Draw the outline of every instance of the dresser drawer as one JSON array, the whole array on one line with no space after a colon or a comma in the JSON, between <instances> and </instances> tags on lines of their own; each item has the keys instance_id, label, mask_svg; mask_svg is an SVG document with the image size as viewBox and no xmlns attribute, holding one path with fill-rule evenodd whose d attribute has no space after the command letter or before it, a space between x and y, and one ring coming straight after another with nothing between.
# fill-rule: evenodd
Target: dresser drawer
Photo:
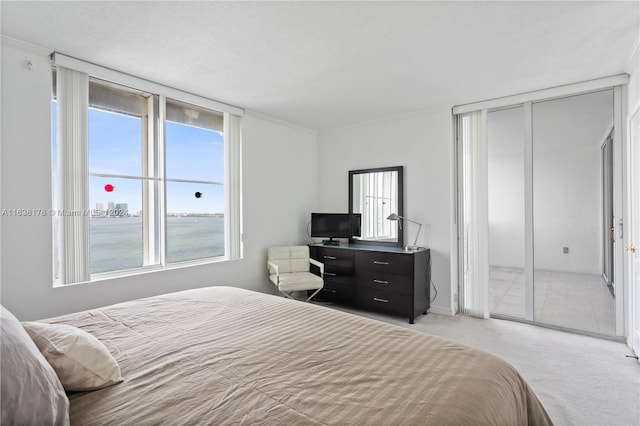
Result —
<instances>
[{"instance_id":1,"label":"dresser drawer","mask_svg":"<svg viewBox=\"0 0 640 426\"><path fill-rule=\"evenodd\" d=\"M325 280L324 286L319 295L319 300L333 301L338 302L353 303L355 292L353 284L337 282Z\"/></svg>"},{"instance_id":2,"label":"dresser drawer","mask_svg":"<svg viewBox=\"0 0 640 426\"><path fill-rule=\"evenodd\" d=\"M411 275L390 273L386 271L368 270L358 270L356 274L358 287L364 289L370 289L374 291L391 291L407 295L411 295L413 291L413 278Z\"/></svg>"},{"instance_id":3,"label":"dresser drawer","mask_svg":"<svg viewBox=\"0 0 640 426\"><path fill-rule=\"evenodd\" d=\"M429 309L430 257L430 250L404 251L395 247L387 249L356 244L351 245L331 246L320 244L310 244L310 255L325 265L324 287L317 297L318 301L328 301L393 315L401 316L409 319L409 323L413 324L416 317Z\"/></svg>"},{"instance_id":4,"label":"dresser drawer","mask_svg":"<svg viewBox=\"0 0 640 426\"><path fill-rule=\"evenodd\" d=\"M413 259L411 255L407 254L394 253L376 252L355 252L355 264L357 270L364 270L385 271L395 273L403 273L408 274L412 273L413 267Z\"/></svg>"},{"instance_id":5,"label":"dresser drawer","mask_svg":"<svg viewBox=\"0 0 640 426\"><path fill-rule=\"evenodd\" d=\"M346 269L331 267L325 269L324 275L324 279L325 283L329 282L346 285L352 285L354 282L354 271Z\"/></svg>"},{"instance_id":6,"label":"dresser drawer","mask_svg":"<svg viewBox=\"0 0 640 426\"><path fill-rule=\"evenodd\" d=\"M325 270L330 270L333 268L339 268L353 270L354 266L354 253L350 250L326 248L321 248L317 250L317 260L321 262L325 265Z\"/></svg>"},{"instance_id":7,"label":"dresser drawer","mask_svg":"<svg viewBox=\"0 0 640 426\"><path fill-rule=\"evenodd\" d=\"M356 296L356 301L359 306L367 309L382 310L398 313L403 313L410 312L412 307L410 296L391 291L377 290L359 287Z\"/></svg>"}]
</instances>

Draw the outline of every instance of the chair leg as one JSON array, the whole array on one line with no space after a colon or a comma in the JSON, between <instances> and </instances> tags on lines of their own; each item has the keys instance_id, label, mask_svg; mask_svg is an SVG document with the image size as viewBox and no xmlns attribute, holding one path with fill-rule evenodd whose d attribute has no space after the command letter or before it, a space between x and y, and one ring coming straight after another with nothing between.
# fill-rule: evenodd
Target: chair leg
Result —
<instances>
[{"instance_id":1,"label":"chair leg","mask_svg":"<svg viewBox=\"0 0 640 426\"><path fill-rule=\"evenodd\" d=\"M312 298L316 296L318 292L319 292L323 289L321 288L319 289L318 289L310 296L305 300L303 301L305 302L309 302ZM285 297L294 300L299 300L292 296L292 294L294 292L287 293L280 291Z\"/></svg>"},{"instance_id":2,"label":"chair leg","mask_svg":"<svg viewBox=\"0 0 640 426\"><path fill-rule=\"evenodd\" d=\"M319 293L322 289L323 288L320 288L318 289L310 296L304 301L307 302L308 302Z\"/></svg>"},{"instance_id":3,"label":"chair leg","mask_svg":"<svg viewBox=\"0 0 640 426\"><path fill-rule=\"evenodd\" d=\"M285 297L293 300L298 300L294 298L291 294L292 293L288 293L281 291L281 292Z\"/></svg>"}]
</instances>

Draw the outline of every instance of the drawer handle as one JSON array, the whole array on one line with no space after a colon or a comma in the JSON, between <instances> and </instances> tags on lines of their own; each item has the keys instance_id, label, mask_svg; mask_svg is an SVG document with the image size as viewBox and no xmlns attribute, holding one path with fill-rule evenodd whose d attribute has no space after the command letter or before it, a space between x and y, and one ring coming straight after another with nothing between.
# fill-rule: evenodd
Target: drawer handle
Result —
<instances>
[{"instance_id":1,"label":"drawer handle","mask_svg":"<svg viewBox=\"0 0 640 426\"><path fill-rule=\"evenodd\" d=\"M388 303L389 301L390 300L378 298L373 298L373 300L377 302Z\"/></svg>"},{"instance_id":2,"label":"drawer handle","mask_svg":"<svg viewBox=\"0 0 640 426\"><path fill-rule=\"evenodd\" d=\"M379 265L389 265L389 262L379 261L375 261L372 263Z\"/></svg>"},{"instance_id":3,"label":"drawer handle","mask_svg":"<svg viewBox=\"0 0 640 426\"><path fill-rule=\"evenodd\" d=\"M336 293L336 291L332 289L323 289L323 291L334 293Z\"/></svg>"},{"instance_id":4,"label":"drawer handle","mask_svg":"<svg viewBox=\"0 0 640 426\"><path fill-rule=\"evenodd\" d=\"M374 283L383 284L389 284L389 281L374 279L373 281Z\"/></svg>"},{"instance_id":5,"label":"drawer handle","mask_svg":"<svg viewBox=\"0 0 640 426\"><path fill-rule=\"evenodd\" d=\"M337 274L329 272L324 272L324 276L325 275L333 277L336 277L337 275Z\"/></svg>"},{"instance_id":6,"label":"drawer handle","mask_svg":"<svg viewBox=\"0 0 640 426\"><path fill-rule=\"evenodd\" d=\"M325 259L334 260L338 259L334 256L330 256L324 255L323 258Z\"/></svg>"}]
</instances>

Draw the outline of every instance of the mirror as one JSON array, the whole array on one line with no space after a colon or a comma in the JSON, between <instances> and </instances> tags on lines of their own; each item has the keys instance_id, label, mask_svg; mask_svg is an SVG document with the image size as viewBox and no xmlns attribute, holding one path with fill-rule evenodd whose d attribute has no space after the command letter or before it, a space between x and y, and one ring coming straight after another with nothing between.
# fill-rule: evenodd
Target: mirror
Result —
<instances>
[{"instance_id":1,"label":"mirror","mask_svg":"<svg viewBox=\"0 0 640 426\"><path fill-rule=\"evenodd\" d=\"M403 246L402 231L399 227L400 221L386 219L393 212L403 217L403 166L391 167L356 170L349 171L349 214L361 213L361 237L351 237L350 243L357 243L394 246Z\"/></svg>"}]
</instances>

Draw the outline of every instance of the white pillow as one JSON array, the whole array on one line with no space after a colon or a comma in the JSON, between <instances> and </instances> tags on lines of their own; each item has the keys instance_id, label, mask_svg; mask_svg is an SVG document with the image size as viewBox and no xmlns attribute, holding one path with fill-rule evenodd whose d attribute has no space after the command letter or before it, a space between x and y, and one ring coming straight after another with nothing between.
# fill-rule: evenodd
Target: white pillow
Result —
<instances>
[{"instance_id":1,"label":"white pillow","mask_svg":"<svg viewBox=\"0 0 640 426\"><path fill-rule=\"evenodd\" d=\"M11 312L0 306L0 352L1 356L0 369L0 378L1 407L0 424L5 425L46 425L69 426L69 402L64 389L53 368L45 359L18 320Z\"/></svg>"},{"instance_id":2,"label":"white pillow","mask_svg":"<svg viewBox=\"0 0 640 426\"><path fill-rule=\"evenodd\" d=\"M38 348L54 369L66 391L87 391L103 388L123 381L119 366L104 344L92 335L76 327L64 324L52 324L36 322L23 322L22 324Z\"/></svg>"}]
</instances>

